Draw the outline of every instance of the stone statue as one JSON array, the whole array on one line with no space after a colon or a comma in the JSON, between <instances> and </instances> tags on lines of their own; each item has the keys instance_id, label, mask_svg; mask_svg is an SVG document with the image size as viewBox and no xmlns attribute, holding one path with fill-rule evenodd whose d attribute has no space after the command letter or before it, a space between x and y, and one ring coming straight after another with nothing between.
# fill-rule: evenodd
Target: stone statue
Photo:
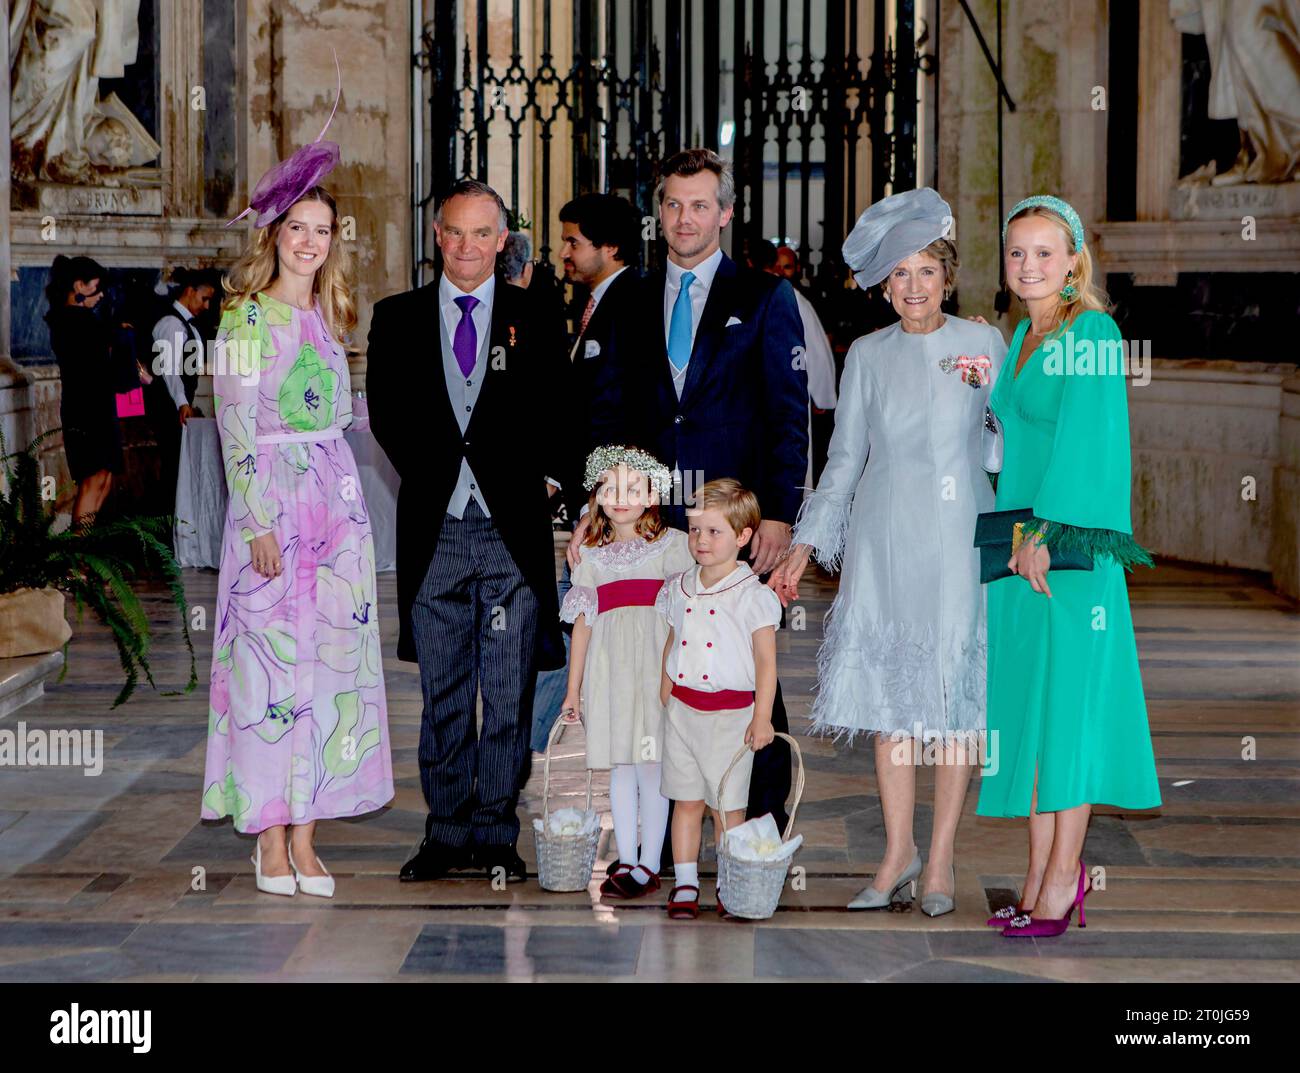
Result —
<instances>
[{"instance_id":1,"label":"stone statue","mask_svg":"<svg viewBox=\"0 0 1300 1073\"><path fill-rule=\"evenodd\" d=\"M1300 0L1170 0L1170 15L1181 33L1205 34L1211 67L1208 114L1211 119L1235 119L1239 129L1242 149L1231 168L1209 180L1215 185L1246 183L1283 183L1296 180L1300 165Z\"/></svg>"},{"instance_id":2,"label":"stone statue","mask_svg":"<svg viewBox=\"0 0 1300 1073\"><path fill-rule=\"evenodd\" d=\"M115 185L129 169L157 159L160 147L114 93L100 101L98 90L99 78L118 78L137 60L139 0L13 0L9 19L11 91L11 171L15 182L39 180L78 185Z\"/></svg>"}]
</instances>

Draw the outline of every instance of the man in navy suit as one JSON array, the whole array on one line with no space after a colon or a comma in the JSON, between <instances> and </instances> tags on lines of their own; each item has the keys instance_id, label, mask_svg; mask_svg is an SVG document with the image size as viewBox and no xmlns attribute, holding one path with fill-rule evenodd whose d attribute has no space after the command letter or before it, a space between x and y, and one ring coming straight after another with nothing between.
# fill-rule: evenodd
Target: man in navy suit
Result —
<instances>
[{"instance_id":1,"label":"man in navy suit","mask_svg":"<svg viewBox=\"0 0 1300 1073\"><path fill-rule=\"evenodd\" d=\"M791 527L802 499L808 458L808 398L802 323L791 284L774 276L738 266L720 250L721 231L732 219L736 188L727 162L709 149L682 150L664 162L657 191L661 224L669 252L667 266L641 280L637 314L614 326L613 342L599 371L591 409L591 443L628 442L650 451L682 475L682 488L663 513L668 523L686 529L686 509L697 487L713 478L734 477L758 496L763 519L749 546L753 572L766 575L789 545ZM770 812L783 829L791 777L789 747L779 739L755 756L747 814L752 817ZM787 733L788 725L779 683L772 715L775 730ZM569 563L576 566L586 522L579 523L569 547Z\"/></svg>"}]
</instances>

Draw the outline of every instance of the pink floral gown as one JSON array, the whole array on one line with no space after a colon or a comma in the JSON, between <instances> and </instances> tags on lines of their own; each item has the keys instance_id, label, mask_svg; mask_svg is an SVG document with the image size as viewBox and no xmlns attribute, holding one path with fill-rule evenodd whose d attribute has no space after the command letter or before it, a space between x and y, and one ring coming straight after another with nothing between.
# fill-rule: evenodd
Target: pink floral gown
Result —
<instances>
[{"instance_id":1,"label":"pink floral gown","mask_svg":"<svg viewBox=\"0 0 1300 1073\"><path fill-rule=\"evenodd\" d=\"M273 826L367 813L381 807L394 796L381 659L372 535L354 460L341 431L353 420L346 358L316 310L303 312L264 294L222 315L213 390L229 494L218 586L202 818L232 817L237 831L255 833ZM252 570L250 540L273 531L282 550L281 576L267 580Z\"/></svg>"}]
</instances>

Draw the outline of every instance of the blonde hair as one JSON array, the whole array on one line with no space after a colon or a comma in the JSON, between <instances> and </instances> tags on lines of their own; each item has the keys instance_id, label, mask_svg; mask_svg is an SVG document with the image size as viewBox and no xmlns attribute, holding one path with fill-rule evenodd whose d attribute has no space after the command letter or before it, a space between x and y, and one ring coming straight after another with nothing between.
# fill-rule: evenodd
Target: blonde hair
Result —
<instances>
[{"instance_id":1,"label":"blonde hair","mask_svg":"<svg viewBox=\"0 0 1300 1073\"><path fill-rule=\"evenodd\" d=\"M1065 236L1067 248L1071 254L1077 254L1076 264L1069 282L1076 288L1076 295L1070 299L1060 299L1053 315L1051 332L1069 327L1080 313L1087 311L1109 312L1110 306L1109 298L1104 290L1095 280L1096 271L1089 248L1086 243L1076 251L1071 227L1062 216L1048 207L1035 205L1023 209L1008 221L1008 227L1016 220L1032 216L1042 217L1057 226Z\"/></svg>"},{"instance_id":2,"label":"blonde hair","mask_svg":"<svg viewBox=\"0 0 1300 1073\"><path fill-rule=\"evenodd\" d=\"M761 521L761 513L757 496L732 478L720 478L705 483L696 492L694 506L695 510L717 510L721 512L738 537L746 527L755 532Z\"/></svg>"},{"instance_id":3,"label":"blonde hair","mask_svg":"<svg viewBox=\"0 0 1300 1073\"><path fill-rule=\"evenodd\" d=\"M357 324L356 304L352 294L350 256L339 238L338 212L334 198L322 186L313 186L295 202L319 201L331 209L331 240L329 252L313 279L313 291L322 317L332 334L340 338L347 335ZM269 286L279 275L277 247L278 237L292 206L266 227L258 229L238 260L221 281L227 296L222 303L222 311L238 308Z\"/></svg>"}]
</instances>

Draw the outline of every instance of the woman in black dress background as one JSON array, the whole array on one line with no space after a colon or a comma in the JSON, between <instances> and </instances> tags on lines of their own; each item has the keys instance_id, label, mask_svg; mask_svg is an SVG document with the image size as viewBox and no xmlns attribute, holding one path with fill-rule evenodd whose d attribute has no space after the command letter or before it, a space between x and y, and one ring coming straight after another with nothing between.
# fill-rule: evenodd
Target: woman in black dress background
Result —
<instances>
[{"instance_id":1,"label":"woman in black dress background","mask_svg":"<svg viewBox=\"0 0 1300 1073\"><path fill-rule=\"evenodd\" d=\"M92 311L104 295L100 287L106 272L90 257L58 255L54 261L46 294L50 307L46 315L52 349L60 367L62 383L61 418L65 452L71 476L78 483L72 510L74 526L101 509L111 490L113 474L123 472L122 436L116 409L116 392L124 390L114 358L110 328Z\"/></svg>"}]
</instances>

